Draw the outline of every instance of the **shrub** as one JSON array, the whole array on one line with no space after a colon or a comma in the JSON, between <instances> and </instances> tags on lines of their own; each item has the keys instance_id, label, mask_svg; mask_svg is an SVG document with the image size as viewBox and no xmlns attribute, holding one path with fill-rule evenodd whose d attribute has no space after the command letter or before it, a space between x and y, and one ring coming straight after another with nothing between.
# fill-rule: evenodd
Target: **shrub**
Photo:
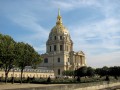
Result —
<instances>
[{"instance_id":1,"label":"shrub","mask_svg":"<svg viewBox=\"0 0 120 90\"><path fill-rule=\"evenodd\" d=\"M48 76L47 82L50 83L51 82L51 78L49 77Z\"/></svg>"}]
</instances>

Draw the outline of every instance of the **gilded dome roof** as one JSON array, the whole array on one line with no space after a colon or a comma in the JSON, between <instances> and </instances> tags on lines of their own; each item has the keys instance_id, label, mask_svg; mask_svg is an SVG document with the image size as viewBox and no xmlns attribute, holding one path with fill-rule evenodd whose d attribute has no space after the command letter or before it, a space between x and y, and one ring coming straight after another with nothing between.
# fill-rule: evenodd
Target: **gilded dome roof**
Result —
<instances>
[{"instance_id":1,"label":"gilded dome roof","mask_svg":"<svg viewBox=\"0 0 120 90\"><path fill-rule=\"evenodd\" d=\"M60 11L58 11L57 22L56 21L56 26L55 26L51 29L50 36L51 34L54 35L56 34L57 35L61 34L59 35L67 35L65 34L69 35L69 31L67 29L62 23L62 17L60 15Z\"/></svg>"},{"instance_id":2,"label":"gilded dome roof","mask_svg":"<svg viewBox=\"0 0 120 90\"><path fill-rule=\"evenodd\" d=\"M65 34L69 34L68 30L66 29L67 28L62 25L57 25L53 27L50 33L55 34L59 34L64 35Z\"/></svg>"},{"instance_id":3,"label":"gilded dome roof","mask_svg":"<svg viewBox=\"0 0 120 90\"><path fill-rule=\"evenodd\" d=\"M49 43L53 43L57 41L66 41L72 43L73 43L70 36L69 32L65 26L63 25L62 21L62 17L60 15L60 11L58 11L58 14L56 24L51 30L50 34L49 32L49 37L47 43L48 44Z\"/></svg>"}]
</instances>

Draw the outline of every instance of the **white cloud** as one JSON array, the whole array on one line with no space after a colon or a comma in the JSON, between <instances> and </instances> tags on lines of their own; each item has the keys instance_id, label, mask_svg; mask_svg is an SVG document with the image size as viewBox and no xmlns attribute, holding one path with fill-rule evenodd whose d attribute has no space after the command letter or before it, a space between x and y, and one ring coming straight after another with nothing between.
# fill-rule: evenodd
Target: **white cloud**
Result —
<instances>
[{"instance_id":1,"label":"white cloud","mask_svg":"<svg viewBox=\"0 0 120 90\"><path fill-rule=\"evenodd\" d=\"M92 56L88 54L87 57L88 58L90 59L87 59L87 62L88 66L98 67L107 66L120 66L119 60L120 58L120 51L117 52L107 53L96 55L92 55Z\"/></svg>"},{"instance_id":2,"label":"white cloud","mask_svg":"<svg viewBox=\"0 0 120 90\"><path fill-rule=\"evenodd\" d=\"M76 42L76 41L85 44L83 43L87 44L91 44L90 42L86 43L86 40L101 40L101 45L100 43L96 44L101 47L101 46L105 47L108 46L109 43L109 46L115 46L113 45L117 43L114 43L119 41L118 39L114 39L112 38L116 37L116 33L119 32L120 32L119 28L120 28L119 24L120 24L119 20L113 19L108 18L110 19L106 19L99 21L97 21L92 23L92 22L88 25L85 24L83 27L83 25L75 26L70 27L73 40ZM118 35L117 37L119 37Z\"/></svg>"}]
</instances>

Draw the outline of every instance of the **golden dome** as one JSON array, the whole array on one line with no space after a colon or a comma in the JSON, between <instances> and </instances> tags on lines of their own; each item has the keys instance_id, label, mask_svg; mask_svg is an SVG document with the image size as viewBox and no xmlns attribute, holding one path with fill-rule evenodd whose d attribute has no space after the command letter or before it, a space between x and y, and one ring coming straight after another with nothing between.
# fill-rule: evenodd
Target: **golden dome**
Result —
<instances>
[{"instance_id":1,"label":"golden dome","mask_svg":"<svg viewBox=\"0 0 120 90\"><path fill-rule=\"evenodd\" d=\"M69 34L68 30L62 25L57 25L53 27L51 31L51 33L56 34L64 34L62 35L66 34Z\"/></svg>"},{"instance_id":2,"label":"golden dome","mask_svg":"<svg viewBox=\"0 0 120 90\"><path fill-rule=\"evenodd\" d=\"M62 18L60 14L60 10L59 9L57 19L56 26L53 27L50 33L51 36L51 34L54 35L52 34L56 35L54 34L58 35L60 34L63 35L68 34L69 36L69 33L67 29L62 23Z\"/></svg>"},{"instance_id":3,"label":"golden dome","mask_svg":"<svg viewBox=\"0 0 120 90\"><path fill-rule=\"evenodd\" d=\"M49 32L49 37L47 43L48 44L55 43L56 42L60 42L58 41L63 42L70 42L72 44L73 43L70 36L69 32L65 26L64 26L62 22L62 18L60 14L60 11L58 11L58 14L56 24L51 30L50 34Z\"/></svg>"}]
</instances>

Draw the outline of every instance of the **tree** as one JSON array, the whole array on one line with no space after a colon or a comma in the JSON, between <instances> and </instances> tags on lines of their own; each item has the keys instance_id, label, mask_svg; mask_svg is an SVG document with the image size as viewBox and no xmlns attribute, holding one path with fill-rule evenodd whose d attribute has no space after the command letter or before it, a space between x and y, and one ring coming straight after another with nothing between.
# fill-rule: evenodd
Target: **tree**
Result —
<instances>
[{"instance_id":1,"label":"tree","mask_svg":"<svg viewBox=\"0 0 120 90\"><path fill-rule=\"evenodd\" d=\"M118 66L113 66L115 67L111 67L109 68L110 72L109 70L109 75L114 77L114 78L118 80L118 78L120 75L120 67Z\"/></svg>"},{"instance_id":2,"label":"tree","mask_svg":"<svg viewBox=\"0 0 120 90\"><path fill-rule=\"evenodd\" d=\"M75 76L77 76L77 81L80 81L80 78L83 77L87 76L87 67L85 66L81 67L79 69L75 70Z\"/></svg>"},{"instance_id":3,"label":"tree","mask_svg":"<svg viewBox=\"0 0 120 90\"><path fill-rule=\"evenodd\" d=\"M91 67L87 67L87 76L91 77L95 75L95 70Z\"/></svg>"},{"instance_id":4,"label":"tree","mask_svg":"<svg viewBox=\"0 0 120 90\"><path fill-rule=\"evenodd\" d=\"M25 66L32 66L33 65L34 66L39 63L41 62L41 58L39 54L35 51L33 47L28 44L22 43L24 42L21 42L17 43L17 57L18 55L16 64L21 70L21 84L22 82L23 71L25 68Z\"/></svg>"},{"instance_id":5,"label":"tree","mask_svg":"<svg viewBox=\"0 0 120 90\"><path fill-rule=\"evenodd\" d=\"M100 76L101 77L105 76L107 78L104 80L109 80L109 71L110 71L108 67L106 66L102 67L104 68L98 68L95 70L96 74Z\"/></svg>"},{"instance_id":6,"label":"tree","mask_svg":"<svg viewBox=\"0 0 120 90\"><path fill-rule=\"evenodd\" d=\"M65 70L67 71L63 71L62 74L65 76L74 76L74 71L70 70Z\"/></svg>"},{"instance_id":7,"label":"tree","mask_svg":"<svg viewBox=\"0 0 120 90\"><path fill-rule=\"evenodd\" d=\"M26 66L30 65L34 67L35 68L41 61L42 60L40 55L35 51L33 47L28 44L26 44L22 42L20 42L16 43L10 36L6 35L4 35L0 34L0 68L4 69L5 73L5 80L7 84L7 81L9 71L13 68L14 64L15 66L20 68L21 70L21 84L22 82L22 77L23 71L25 67Z\"/></svg>"},{"instance_id":8,"label":"tree","mask_svg":"<svg viewBox=\"0 0 120 90\"><path fill-rule=\"evenodd\" d=\"M33 59L32 58L31 64L32 68L36 69L38 66L42 61L42 59L40 55L35 51L32 55Z\"/></svg>"},{"instance_id":9,"label":"tree","mask_svg":"<svg viewBox=\"0 0 120 90\"><path fill-rule=\"evenodd\" d=\"M76 76L78 76L82 77L87 76L87 68L88 67L85 66L81 67L74 72L76 72Z\"/></svg>"},{"instance_id":10,"label":"tree","mask_svg":"<svg viewBox=\"0 0 120 90\"><path fill-rule=\"evenodd\" d=\"M3 68L4 72L5 70L5 82L7 83L8 74L9 72L12 68L15 61L15 53L16 55L15 48L15 44L16 44L14 40L9 36L8 35L4 35L0 34L0 67Z\"/></svg>"}]
</instances>

